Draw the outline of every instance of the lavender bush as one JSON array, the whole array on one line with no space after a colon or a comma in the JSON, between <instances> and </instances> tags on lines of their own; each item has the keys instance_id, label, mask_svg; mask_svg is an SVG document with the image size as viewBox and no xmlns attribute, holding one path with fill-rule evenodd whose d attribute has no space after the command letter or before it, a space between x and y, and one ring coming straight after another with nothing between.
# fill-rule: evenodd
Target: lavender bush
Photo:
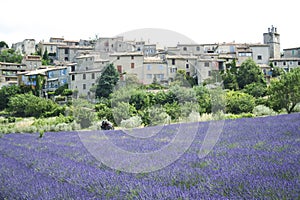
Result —
<instances>
[{"instance_id":1,"label":"lavender bush","mask_svg":"<svg viewBox=\"0 0 300 200\"><path fill-rule=\"evenodd\" d=\"M210 122L200 122L196 138L187 152L172 164L158 171L147 173L132 174L111 169L100 163L87 151L79 137L77 132L61 132L57 133L45 132L41 139L38 134L13 134L4 135L0 139L0 199L300 199L300 113L275 116L270 117L226 120L222 134L213 150L204 158L200 159L197 155ZM159 133L149 139L134 138L127 135L120 130L106 132L107 137L122 149L138 152L147 152L154 151L168 144L172 139L179 125L161 126Z\"/></svg>"}]
</instances>

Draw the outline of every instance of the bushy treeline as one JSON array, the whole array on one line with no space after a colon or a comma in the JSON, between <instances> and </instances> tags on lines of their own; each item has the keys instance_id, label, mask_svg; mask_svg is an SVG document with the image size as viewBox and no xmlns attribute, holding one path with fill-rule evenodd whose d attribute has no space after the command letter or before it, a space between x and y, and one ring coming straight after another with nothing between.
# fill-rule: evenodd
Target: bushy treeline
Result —
<instances>
[{"instance_id":1,"label":"bushy treeline","mask_svg":"<svg viewBox=\"0 0 300 200\"><path fill-rule=\"evenodd\" d=\"M195 85L192 87L187 77L179 73L174 82L170 86L166 87L161 86L157 83L146 86L139 84L133 77L127 79L131 80L121 84L117 84L114 77L109 79L111 72L115 78L116 76L113 65L109 65L103 76L108 77L105 85L102 89L110 89L109 93L99 97L97 104L93 104L83 99L73 99L66 104L62 105L55 102L53 98L47 99L34 95L40 93L32 91L32 89L22 86L16 86L2 87L0 90L0 108L7 118L2 123L12 123L16 117L33 117L41 121L49 124L45 126L40 122L32 125L37 128L32 130L72 130L92 127L99 130L101 120L105 119L112 122L117 126L129 128L181 122L187 122L220 119L272 115L282 112L290 113L299 110L300 94L300 68L293 69L289 72L283 72L277 69L273 69L274 73L277 77L272 79L270 85L267 85L263 78L263 74L257 65L252 60L248 60L243 63L241 67L237 70L234 62L229 65L227 71L219 75L223 80L223 86L211 87L213 85ZM72 91L68 90L66 85L53 92L53 95L63 95L68 96L72 95ZM59 118L60 124L46 119L50 117ZM245 76L245 79L241 81L240 75ZM98 86L98 93L102 94L100 88Z\"/></svg>"}]
</instances>

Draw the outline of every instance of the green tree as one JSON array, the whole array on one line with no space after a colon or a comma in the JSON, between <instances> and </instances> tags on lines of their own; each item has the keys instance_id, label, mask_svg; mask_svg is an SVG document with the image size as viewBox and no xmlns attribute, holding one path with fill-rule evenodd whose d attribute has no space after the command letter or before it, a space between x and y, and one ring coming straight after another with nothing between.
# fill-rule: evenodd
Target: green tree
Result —
<instances>
[{"instance_id":1,"label":"green tree","mask_svg":"<svg viewBox=\"0 0 300 200\"><path fill-rule=\"evenodd\" d=\"M286 72L281 68L277 67L272 67L271 69L272 77L277 77L282 75Z\"/></svg>"},{"instance_id":2,"label":"green tree","mask_svg":"<svg viewBox=\"0 0 300 200\"><path fill-rule=\"evenodd\" d=\"M0 48L9 48L9 47L5 41L0 41Z\"/></svg>"},{"instance_id":3,"label":"green tree","mask_svg":"<svg viewBox=\"0 0 300 200\"><path fill-rule=\"evenodd\" d=\"M244 87L243 92L244 92L251 95L256 98L265 96L267 91L267 87L266 84L254 82L254 83L249 84Z\"/></svg>"},{"instance_id":4,"label":"green tree","mask_svg":"<svg viewBox=\"0 0 300 200\"><path fill-rule=\"evenodd\" d=\"M209 90L204 86L200 85L198 86L194 86L193 88L196 94L196 98L199 106L199 113L201 114L206 113L210 113L211 111L211 98Z\"/></svg>"},{"instance_id":5,"label":"green tree","mask_svg":"<svg viewBox=\"0 0 300 200\"><path fill-rule=\"evenodd\" d=\"M269 99L271 103L271 105L273 109L278 111L278 110L283 108L289 113L293 112L293 111L295 107L300 101L300 68L296 68L281 76L280 79L276 79L271 81L271 85L270 85L268 93L269 93Z\"/></svg>"},{"instance_id":6,"label":"green tree","mask_svg":"<svg viewBox=\"0 0 300 200\"><path fill-rule=\"evenodd\" d=\"M236 75L234 74L229 70L229 71L223 74L222 73L223 84L225 89L234 90L238 90L238 85Z\"/></svg>"},{"instance_id":7,"label":"green tree","mask_svg":"<svg viewBox=\"0 0 300 200\"><path fill-rule=\"evenodd\" d=\"M238 91L228 91L226 95L226 113L230 113L237 114L243 113L252 112L253 109L255 105L255 98L252 96L248 94Z\"/></svg>"},{"instance_id":8,"label":"green tree","mask_svg":"<svg viewBox=\"0 0 300 200\"><path fill-rule=\"evenodd\" d=\"M103 72L103 73L98 80L98 82L96 90L96 97L101 97L108 98L111 93L113 92L114 88L117 83L119 79L119 74L115 68L113 64L109 64L105 69Z\"/></svg>"},{"instance_id":9,"label":"green tree","mask_svg":"<svg viewBox=\"0 0 300 200\"><path fill-rule=\"evenodd\" d=\"M150 99L146 91L142 90L135 90L133 94L132 94L130 98L129 103L135 107L137 111L138 110L144 109L148 107L149 107L150 103Z\"/></svg>"},{"instance_id":10,"label":"green tree","mask_svg":"<svg viewBox=\"0 0 300 200\"><path fill-rule=\"evenodd\" d=\"M19 52L15 52L15 50L13 49L5 49L1 51L0 58L0 62L18 63L21 63L23 57Z\"/></svg>"},{"instance_id":11,"label":"green tree","mask_svg":"<svg viewBox=\"0 0 300 200\"><path fill-rule=\"evenodd\" d=\"M240 68L237 73L237 81L240 89L242 89L247 85L256 82L265 84L264 76L260 68L253 60L249 58L245 61L242 64Z\"/></svg>"},{"instance_id":12,"label":"green tree","mask_svg":"<svg viewBox=\"0 0 300 200\"><path fill-rule=\"evenodd\" d=\"M9 100L9 98L17 94L20 94L21 92L21 88L18 86L13 85L11 86L5 86L0 89L0 100L1 98L0 105L0 110L2 110L6 108L7 108Z\"/></svg>"},{"instance_id":13,"label":"green tree","mask_svg":"<svg viewBox=\"0 0 300 200\"><path fill-rule=\"evenodd\" d=\"M58 116L59 114L64 112L64 108L55 103L51 100L38 97L30 93L25 93L27 94L18 94L14 96L9 99L8 108L8 110L12 112L14 116L27 117L37 117L37 118L41 117Z\"/></svg>"}]
</instances>

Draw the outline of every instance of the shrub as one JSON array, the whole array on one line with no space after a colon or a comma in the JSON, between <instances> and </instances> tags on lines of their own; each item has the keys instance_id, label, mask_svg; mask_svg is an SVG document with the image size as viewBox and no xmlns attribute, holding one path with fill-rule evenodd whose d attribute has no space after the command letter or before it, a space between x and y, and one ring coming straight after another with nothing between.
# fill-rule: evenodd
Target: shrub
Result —
<instances>
[{"instance_id":1,"label":"shrub","mask_svg":"<svg viewBox=\"0 0 300 200\"><path fill-rule=\"evenodd\" d=\"M256 106L253 110L253 114L256 116L265 116L272 115L276 115L276 112L270 108L266 106L263 105L260 105Z\"/></svg>"},{"instance_id":2,"label":"shrub","mask_svg":"<svg viewBox=\"0 0 300 200\"><path fill-rule=\"evenodd\" d=\"M228 91L226 95L226 113L231 113L236 114L252 112L253 109L255 105L255 101L254 97L248 94L242 92L232 91Z\"/></svg>"},{"instance_id":3,"label":"shrub","mask_svg":"<svg viewBox=\"0 0 300 200\"><path fill-rule=\"evenodd\" d=\"M141 126L142 122L142 120L140 116L133 116L126 120L122 120L120 126L124 128L136 128Z\"/></svg>"}]
</instances>

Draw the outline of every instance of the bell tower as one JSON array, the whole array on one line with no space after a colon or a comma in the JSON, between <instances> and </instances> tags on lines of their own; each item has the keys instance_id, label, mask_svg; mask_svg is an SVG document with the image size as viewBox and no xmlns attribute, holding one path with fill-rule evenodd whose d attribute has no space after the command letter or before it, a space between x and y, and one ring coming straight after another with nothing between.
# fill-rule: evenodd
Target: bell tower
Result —
<instances>
[{"instance_id":1,"label":"bell tower","mask_svg":"<svg viewBox=\"0 0 300 200\"><path fill-rule=\"evenodd\" d=\"M263 34L264 40L264 44L268 44L269 46L270 54L270 58L280 58L280 35L281 34L277 33L277 28L272 25L271 28L268 28L268 32Z\"/></svg>"}]
</instances>

